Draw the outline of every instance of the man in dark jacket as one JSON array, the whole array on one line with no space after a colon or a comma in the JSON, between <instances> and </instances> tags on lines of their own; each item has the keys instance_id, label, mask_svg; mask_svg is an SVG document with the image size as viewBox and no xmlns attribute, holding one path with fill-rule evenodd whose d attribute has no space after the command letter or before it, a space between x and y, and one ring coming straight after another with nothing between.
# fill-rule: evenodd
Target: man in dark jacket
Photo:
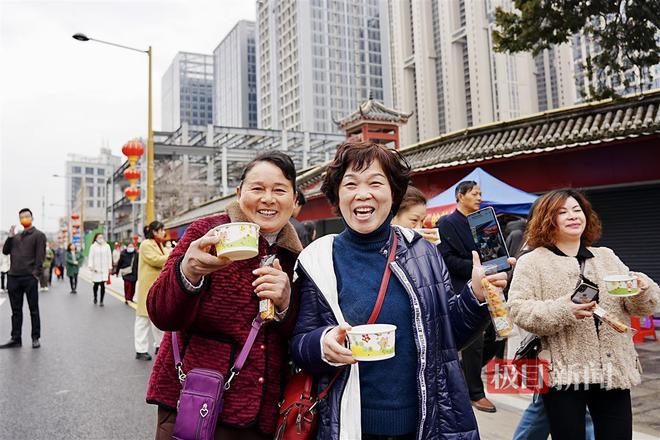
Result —
<instances>
[{"instance_id":1,"label":"man in dark jacket","mask_svg":"<svg viewBox=\"0 0 660 440\"><path fill-rule=\"evenodd\" d=\"M440 218L437 224L441 240L438 248L447 266L455 292L460 292L471 276L472 270L472 251L477 250L466 216L479 210L482 199L479 185L473 181L464 181L457 184L456 191L457 208L452 214ZM485 396L484 387L481 377L482 368L499 349L501 344L495 344L494 339L485 346L483 332L468 346L461 351L462 365L473 406L479 410L489 412L496 412L496 407Z\"/></svg>"},{"instance_id":2,"label":"man in dark jacket","mask_svg":"<svg viewBox=\"0 0 660 440\"><path fill-rule=\"evenodd\" d=\"M23 295L27 296L31 319L32 329L32 348L40 348L40 320L38 304L38 280L41 274L47 242L45 234L32 226L32 213L29 209L25 208L19 211L20 224L25 228L19 235L15 233L15 225L11 226L8 237L3 247L3 254L11 256L11 264L8 276L8 288L12 314L12 324L11 339L0 347L5 348L19 347L22 345Z\"/></svg>"}]
</instances>

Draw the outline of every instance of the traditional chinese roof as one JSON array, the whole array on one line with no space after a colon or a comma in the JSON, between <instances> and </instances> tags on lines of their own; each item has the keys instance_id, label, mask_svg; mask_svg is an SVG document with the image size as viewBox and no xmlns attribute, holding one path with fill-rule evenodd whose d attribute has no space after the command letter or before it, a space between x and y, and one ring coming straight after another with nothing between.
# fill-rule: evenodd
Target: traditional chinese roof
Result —
<instances>
[{"instance_id":1,"label":"traditional chinese roof","mask_svg":"<svg viewBox=\"0 0 660 440\"><path fill-rule=\"evenodd\" d=\"M373 121L394 123L400 125L406 123L413 113L403 113L385 106L384 104L374 99L370 96L368 100L361 103L356 111L345 117L339 120L332 119L341 129L345 130L361 121Z\"/></svg>"},{"instance_id":2,"label":"traditional chinese roof","mask_svg":"<svg viewBox=\"0 0 660 440\"><path fill-rule=\"evenodd\" d=\"M660 134L660 89L613 100L607 100L543 112L512 120L497 122L456 131L406 147L400 150L410 163L414 172L450 167L504 158L513 158L517 156L544 153L557 150L581 148L596 144L603 144L623 139ZM303 173L297 180L302 188L309 187L321 179L326 166L320 166Z\"/></svg>"}]
</instances>

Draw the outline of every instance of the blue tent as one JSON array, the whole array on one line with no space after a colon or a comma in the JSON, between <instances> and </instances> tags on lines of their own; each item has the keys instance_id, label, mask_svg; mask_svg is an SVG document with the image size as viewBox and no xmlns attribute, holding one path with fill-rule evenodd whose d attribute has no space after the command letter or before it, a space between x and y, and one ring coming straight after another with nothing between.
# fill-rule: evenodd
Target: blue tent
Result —
<instances>
[{"instance_id":1,"label":"blue tent","mask_svg":"<svg viewBox=\"0 0 660 440\"><path fill-rule=\"evenodd\" d=\"M428 200L427 207L430 212L439 211L446 212L454 207L456 203L455 194L455 190L460 182L468 180L474 181L478 183L482 192L482 207L493 206L497 214L504 213L522 215L527 215L531 206L538 196L524 192L498 179L478 167L458 182L443 192Z\"/></svg>"}]
</instances>

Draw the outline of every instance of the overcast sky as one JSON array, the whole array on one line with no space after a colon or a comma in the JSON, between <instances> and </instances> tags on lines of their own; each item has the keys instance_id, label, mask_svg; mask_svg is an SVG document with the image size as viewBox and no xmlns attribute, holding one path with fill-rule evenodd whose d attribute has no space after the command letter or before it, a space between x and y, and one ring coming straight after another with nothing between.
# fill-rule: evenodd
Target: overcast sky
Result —
<instances>
[{"instance_id":1,"label":"overcast sky","mask_svg":"<svg viewBox=\"0 0 660 440\"><path fill-rule=\"evenodd\" d=\"M46 231L57 231L57 219L65 214L65 179L50 177L54 174L64 175L67 153L96 156L102 146L109 146L115 154L121 155L121 145L135 136L147 136L147 55L89 41L83 43L70 38L79 31L91 37L142 49L153 46L154 130L160 129L161 78L178 50L211 54L220 41L239 19L255 20L256 2L252 0L97 1L93 0L61 1L0 0L0 229L5 231L18 222L17 213L21 207L30 207L35 215L35 226ZM42 208L42 197L45 197L45 214Z\"/></svg>"}]
</instances>

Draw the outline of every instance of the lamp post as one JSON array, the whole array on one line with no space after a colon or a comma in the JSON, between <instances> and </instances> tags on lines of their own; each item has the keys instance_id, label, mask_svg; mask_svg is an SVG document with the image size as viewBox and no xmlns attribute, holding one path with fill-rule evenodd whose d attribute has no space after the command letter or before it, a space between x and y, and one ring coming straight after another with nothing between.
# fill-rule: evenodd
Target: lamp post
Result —
<instances>
[{"instance_id":1,"label":"lamp post","mask_svg":"<svg viewBox=\"0 0 660 440\"><path fill-rule=\"evenodd\" d=\"M147 182L147 190L146 211L145 215L147 224L155 220L154 205L154 182L153 178L154 170L154 152L153 139L152 116L152 50L151 46L146 50L142 50L118 44L89 37L81 33L75 33L72 37L78 41L84 42L89 41L93 41L121 48L148 54L148 131L147 154L147 170L146 174Z\"/></svg>"}]
</instances>

